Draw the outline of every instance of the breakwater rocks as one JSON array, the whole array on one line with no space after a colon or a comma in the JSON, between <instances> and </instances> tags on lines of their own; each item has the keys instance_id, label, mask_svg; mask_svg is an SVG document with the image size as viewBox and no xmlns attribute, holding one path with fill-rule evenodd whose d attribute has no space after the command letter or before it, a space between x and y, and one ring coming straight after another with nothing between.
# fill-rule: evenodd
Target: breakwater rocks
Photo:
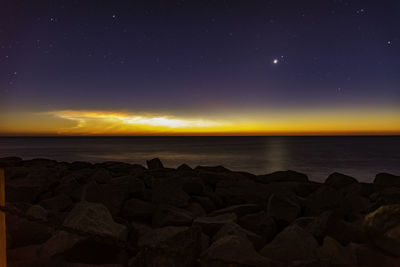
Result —
<instances>
[{"instance_id":1,"label":"breakwater rocks","mask_svg":"<svg viewBox=\"0 0 400 267\"><path fill-rule=\"evenodd\" d=\"M373 183L361 183L352 177L337 173L331 174L324 183L310 182L307 175L293 171L284 171L263 175L255 175L244 172L233 172L221 166L191 168L184 164L176 169L165 168L159 159L148 160L146 167L140 165L117 162L107 162L95 164L80 162L67 163L44 159L24 160L17 158L1 158L0 167L5 167L7 204L5 208L7 216L7 253L9 266L72 266L76 267L103 266L113 267L132 266L138 267L151 266L184 267L189 266L313 266L400 266L400 177L389 174L377 174Z\"/></svg>"}]
</instances>

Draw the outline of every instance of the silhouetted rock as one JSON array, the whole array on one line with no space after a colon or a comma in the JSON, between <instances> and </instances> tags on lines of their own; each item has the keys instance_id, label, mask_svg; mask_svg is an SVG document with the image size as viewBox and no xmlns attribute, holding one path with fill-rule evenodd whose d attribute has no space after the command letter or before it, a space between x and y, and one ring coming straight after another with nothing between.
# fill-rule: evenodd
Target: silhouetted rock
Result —
<instances>
[{"instance_id":1,"label":"silhouetted rock","mask_svg":"<svg viewBox=\"0 0 400 267\"><path fill-rule=\"evenodd\" d=\"M380 173L376 175L376 176L373 183L377 185L388 186L393 186L400 187L400 176L396 176L391 174L385 173Z\"/></svg>"},{"instance_id":2,"label":"silhouetted rock","mask_svg":"<svg viewBox=\"0 0 400 267\"><path fill-rule=\"evenodd\" d=\"M264 244L264 241L262 237L241 227L237 224L233 222L223 225L221 228L212 238L213 242L225 236L229 235L233 235L240 236L249 240L253 245L256 250L257 250L261 249Z\"/></svg>"},{"instance_id":3,"label":"silhouetted rock","mask_svg":"<svg viewBox=\"0 0 400 267\"><path fill-rule=\"evenodd\" d=\"M193 169L186 164L182 164L176 169L179 171L192 171Z\"/></svg>"},{"instance_id":4,"label":"silhouetted rock","mask_svg":"<svg viewBox=\"0 0 400 267\"><path fill-rule=\"evenodd\" d=\"M364 225L368 236L373 243L380 248L384 250L397 256L400 256L400 205L389 205L387 206L383 206L373 212L369 214L365 217Z\"/></svg>"},{"instance_id":5,"label":"silhouetted rock","mask_svg":"<svg viewBox=\"0 0 400 267\"><path fill-rule=\"evenodd\" d=\"M266 242L269 242L275 236L277 229L275 221L263 211L260 212L246 215L238 219L238 224L242 227L257 234L263 238Z\"/></svg>"},{"instance_id":6,"label":"silhouetted rock","mask_svg":"<svg viewBox=\"0 0 400 267\"><path fill-rule=\"evenodd\" d=\"M55 211L63 211L71 207L72 207L73 204L69 196L65 194L61 194L54 197L48 199L42 200L39 204L43 207L48 210Z\"/></svg>"},{"instance_id":7,"label":"silhouetted rock","mask_svg":"<svg viewBox=\"0 0 400 267\"><path fill-rule=\"evenodd\" d=\"M109 171L103 168L100 168L96 170L91 177L90 181L91 180L95 180L95 181L100 184L104 184L108 182L112 179L112 177L109 172Z\"/></svg>"},{"instance_id":8,"label":"silhouetted rock","mask_svg":"<svg viewBox=\"0 0 400 267\"><path fill-rule=\"evenodd\" d=\"M16 157L2 157L4 158L0 158L0 167L3 168L17 165L22 162L22 158Z\"/></svg>"},{"instance_id":9,"label":"silhouetted rock","mask_svg":"<svg viewBox=\"0 0 400 267\"><path fill-rule=\"evenodd\" d=\"M338 204L341 198L340 193L335 189L329 186L322 186L307 197L305 201L305 215L318 215L323 212L335 208Z\"/></svg>"},{"instance_id":10,"label":"silhouetted rock","mask_svg":"<svg viewBox=\"0 0 400 267\"><path fill-rule=\"evenodd\" d=\"M316 249L318 248L318 244L314 237L308 232L296 225L292 225L284 229L281 233L280 233L268 244L259 252L267 258L289 262L294 261L307 261L311 260L316 259Z\"/></svg>"},{"instance_id":11,"label":"silhouetted rock","mask_svg":"<svg viewBox=\"0 0 400 267\"><path fill-rule=\"evenodd\" d=\"M332 265L349 264L356 264L356 258L351 248L344 247L338 242L334 239L328 236L326 236L323 241L322 247L317 248L317 258L324 263Z\"/></svg>"},{"instance_id":12,"label":"silhouetted rock","mask_svg":"<svg viewBox=\"0 0 400 267\"><path fill-rule=\"evenodd\" d=\"M400 266L400 257L396 257L390 254L388 254L368 244L350 243L348 248L352 250L358 264L362 266L371 267L383 267Z\"/></svg>"},{"instance_id":13,"label":"silhouetted rock","mask_svg":"<svg viewBox=\"0 0 400 267\"><path fill-rule=\"evenodd\" d=\"M237 216L233 213L228 213L220 215L211 217L200 217L196 218L193 222L193 225L199 225L204 233L210 236L213 236L223 225L228 223L235 222L237 218Z\"/></svg>"},{"instance_id":14,"label":"silhouetted rock","mask_svg":"<svg viewBox=\"0 0 400 267\"><path fill-rule=\"evenodd\" d=\"M337 189L339 189L346 186L354 183L358 183L358 181L354 178L350 176L349 176L339 173L336 172L329 175L325 182L325 184L333 187Z\"/></svg>"},{"instance_id":15,"label":"silhouetted rock","mask_svg":"<svg viewBox=\"0 0 400 267\"><path fill-rule=\"evenodd\" d=\"M169 205L162 204L158 206L153 215L152 222L152 226L154 227L173 226L180 226L191 225L192 222L194 217L193 216L189 211L182 209Z\"/></svg>"},{"instance_id":16,"label":"silhouetted rock","mask_svg":"<svg viewBox=\"0 0 400 267\"><path fill-rule=\"evenodd\" d=\"M298 217L301 211L301 206L287 196L282 195L272 194L268 202L267 211L268 215L275 219L278 223L289 224Z\"/></svg>"},{"instance_id":17,"label":"silhouetted rock","mask_svg":"<svg viewBox=\"0 0 400 267\"><path fill-rule=\"evenodd\" d=\"M205 196L192 196L191 199L193 202L197 202L198 203L203 207L207 214L208 213L213 212L216 208L215 204L214 203L209 197Z\"/></svg>"},{"instance_id":18,"label":"silhouetted rock","mask_svg":"<svg viewBox=\"0 0 400 267\"><path fill-rule=\"evenodd\" d=\"M152 202L156 204L167 204L178 207L187 207L189 203L190 196L182 189L182 179L175 177L167 177L165 178L161 178L155 179L153 185L152 198Z\"/></svg>"},{"instance_id":19,"label":"silhouetted rock","mask_svg":"<svg viewBox=\"0 0 400 267\"><path fill-rule=\"evenodd\" d=\"M203 253L200 261L202 266L224 267L231 266L250 266L258 267L280 266L277 264L273 263L268 259L263 257L255 251L253 246L250 241L245 238L241 236L232 235L228 235L221 238L216 241Z\"/></svg>"},{"instance_id":20,"label":"silhouetted rock","mask_svg":"<svg viewBox=\"0 0 400 267\"><path fill-rule=\"evenodd\" d=\"M156 208L156 206L152 203L133 198L125 202L122 209L122 217L131 220L133 219L143 221L150 221Z\"/></svg>"},{"instance_id":21,"label":"silhouetted rock","mask_svg":"<svg viewBox=\"0 0 400 267\"><path fill-rule=\"evenodd\" d=\"M147 160L146 163L149 170L154 170L163 169L164 167L160 159L158 158L153 158L155 159Z\"/></svg>"},{"instance_id":22,"label":"silhouetted rock","mask_svg":"<svg viewBox=\"0 0 400 267\"><path fill-rule=\"evenodd\" d=\"M305 174L290 170L286 171L280 171L274 172L270 174L262 175L257 176L256 181L261 183L282 182L308 182L308 178Z\"/></svg>"},{"instance_id":23,"label":"silhouetted rock","mask_svg":"<svg viewBox=\"0 0 400 267\"><path fill-rule=\"evenodd\" d=\"M203 208L199 203L193 202L191 203L190 203L188 208L186 209L189 211L193 214L194 217L203 217L207 215L206 211Z\"/></svg>"},{"instance_id":24,"label":"silhouetted rock","mask_svg":"<svg viewBox=\"0 0 400 267\"><path fill-rule=\"evenodd\" d=\"M47 221L48 211L41 206L39 205L33 205L27 210L26 215L29 217L39 220L43 221Z\"/></svg>"},{"instance_id":25,"label":"silhouetted rock","mask_svg":"<svg viewBox=\"0 0 400 267\"><path fill-rule=\"evenodd\" d=\"M216 166L198 166L193 170L200 171L213 172L220 173L231 172L230 170L220 165Z\"/></svg>"},{"instance_id":26,"label":"silhouetted rock","mask_svg":"<svg viewBox=\"0 0 400 267\"><path fill-rule=\"evenodd\" d=\"M259 205L253 204L239 204L241 205L236 205L227 207L223 209L216 210L209 214L209 216L216 216L228 213L234 213L239 217L244 216L244 215L257 212L261 210L261 208Z\"/></svg>"}]
</instances>

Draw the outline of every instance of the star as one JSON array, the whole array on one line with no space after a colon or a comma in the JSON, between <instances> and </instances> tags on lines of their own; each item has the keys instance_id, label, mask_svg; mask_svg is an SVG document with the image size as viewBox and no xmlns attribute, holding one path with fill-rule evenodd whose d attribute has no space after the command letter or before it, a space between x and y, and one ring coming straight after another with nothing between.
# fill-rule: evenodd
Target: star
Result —
<instances>
[{"instance_id":1,"label":"star","mask_svg":"<svg viewBox=\"0 0 400 267\"><path fill-rule=\"evenodd\" d=\"M278 59L274 59L273 62L273 64L276 64L280 61Z\"/></svg>"}]
</instances>

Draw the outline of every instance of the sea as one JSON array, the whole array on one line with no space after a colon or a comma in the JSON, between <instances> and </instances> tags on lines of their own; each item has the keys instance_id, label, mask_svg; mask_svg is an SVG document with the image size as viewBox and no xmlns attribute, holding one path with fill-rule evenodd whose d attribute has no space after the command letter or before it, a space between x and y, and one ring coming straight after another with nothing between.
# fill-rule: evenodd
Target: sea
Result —
<instances>
[{"instance_id":1,"label":"sea","mask_svg":"<svg viewBox=\"0 0 400 267\"><path fill-rule=\"evenodd\" d=\"M270 136L266 137L0 137L0 157L18 156L24 159L46 158L69 162L78 161L85 161L94 163L108 161L119 161L146 165L146 160L159 157L166 167L176 168L184 162L192 167L221 165L235 171L244 171L256 174L265 174L281 170L293 170L305 173L312 180L321 182L325 180L331 172L339 172L352 176L362 182L371 182L377 173L384 172L400 175L400 136L306 136L298 137Z\"/></svg>"}]
</instances>

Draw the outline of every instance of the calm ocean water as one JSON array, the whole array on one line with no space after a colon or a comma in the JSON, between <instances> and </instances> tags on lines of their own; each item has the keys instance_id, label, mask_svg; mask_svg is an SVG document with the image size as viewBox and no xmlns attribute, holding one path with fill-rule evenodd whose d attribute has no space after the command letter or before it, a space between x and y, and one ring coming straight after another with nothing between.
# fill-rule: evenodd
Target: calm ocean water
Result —
<instances>
[{"instance_id":1,"label":"calm ocean water","mask_svg":"<svg viewBox=\"0 0 400 267\"><path fill-rule=\"evenodd\" d=\"M115 161L144 164L146 159L159 157L167 167L177 167L184 162L193 167L199 165L222 165L233 170L247 171L257 174L263 174L279 170L291 169L306 173L312 180L323 181L331 173L335 171L344 173L366 182L372 181L376 173L387 172L400 175L400 136L386 137L64 137L36 137L30 138L0 137L0 157L11 156L19 156L25 159L39 158L49 158L61 161L88 161L92 162Z\"/></svg>"}]
</instances>

